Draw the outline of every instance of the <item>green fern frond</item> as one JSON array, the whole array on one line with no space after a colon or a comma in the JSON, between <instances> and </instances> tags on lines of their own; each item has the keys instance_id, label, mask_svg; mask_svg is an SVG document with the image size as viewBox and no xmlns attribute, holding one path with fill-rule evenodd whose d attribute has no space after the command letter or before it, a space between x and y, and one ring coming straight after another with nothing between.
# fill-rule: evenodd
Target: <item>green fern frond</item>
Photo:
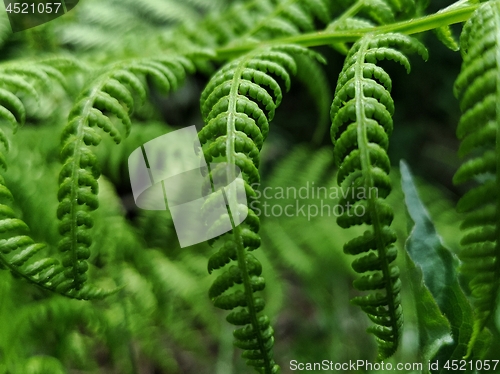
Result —
<instances>
[{"instance_id":1,"label":"green fern frond","mask_svg":"<svg viewBox=\"0 0 500 374\"><path fill-rule=\"evenodd\" d=\"M63 274L64 268L56 258L48 257L29 261L47 246L42 243L37 243L29 236L29 228L22 220L17 218L13 210L8 204L13 198L3 179L0 176L0 198L2 202L0 205L0 264L2 268L10 270L16 276L47 290L54 291L68 297L79 299L89 299L104 298L117 290L107 291L91 286L86 286L80 290L76 291L67 289L67 282L66 278Z\"/></svg>"},{"instance_id":2,"label":"green fern frond","mask_svg":"<svg viewBox=\"0 0 500 374\"><path fill-rule=\"evenodd\" d=\"M364 296L355 297L352 301L363 309L375 325L367 330L376 336L379 348L379 361L389 357L396 351L400 338L403 320L401 307L399 270L393 263L396 258L397 250L393 243L397 240L394 231L389 227L393 218L393 211L384 201L391 189L391 183L388 175L390 171L390 162L387 154L388 140L393 128L392 116L394 111L394 104L390 95L391 81L387 73L375 63L380 60L390 59L400 63L409 71L410 67L409 62L405 55L391 46L396 46L407 52L416 51L426 59L427 51L423 45L415 39L399 34L386 34L382 35L367 35L354 44L346 58L344 66L339 78L331 110L332 125L331 130L331 138L335 146L334 157L340 168L337 176L339 185L344 189L353 189L355 193L349 193L338 202L344 207L344 213L338 217L337 222L341 227L347 228L351 226L364 224L372 226L372 230L367 230L363 236L354 239L345 244L344 252L353 255L364 254L352 262L353 269L364 276L354 281L354 287L361 291L376 291Z\"/></svg>"},{"instance_id":3,"label":"green fern frond","mask_svg":"<svg viewBox=\"0 0 500 374\"><path fill-rule=\"evenodd\" d=\"M64 88L66 84L66 79L61 70L73 68L80 69L82 66L74 60L70 58L60 57L30 62L25 61L9 62L0 64L0 119L12 125L15 134L19 125L24 125L26 118L26 109L24 104L20 97L27 97L39 102L39 89L52 87L55 81ZM3 140L5 136L0 128L0 135Z\"/></svg>"},{"instance_id":4,"label":"green fern frond","mask_svg":"<svg viewBox=\"0 0 500 374\"><path fill-rule=\"evenodd\" d=\"M28 226L21 220L17 218L14 212L7 202L12 201L13 197L10 191L7 187L3 178L0 178L0 191L2 202L0 209L2 218L0 221L0 231L2 238L0 241L1 261L4 268L8 268L15 273L21 274L33 282L39 284L43 287L48 282L50 287L52 278L58 274L63 268L56 268L57 261L50 258L42 260L30 266L22 272L16 270L25 264L28 260L45 246L44 244L37 244L28 236L29 232ZM45 270L53 271L47 276L39 276ZM10 258L6 258L5 255L14 255Z\"/></svg>"},{"instance_id":5,"label":"green fern frond","mask_svg":"<svg viewBox=\"0 0 500 374\"><path fill-rule=\"evenodd\" d=\"M337 19L330 23L326 29L328 31L343 31L360 29L372 27L376 25L374 22L361 18L353 16ZM331 46L342 54L346 55L349 51L349 46L345 43L336 43Z\"/></svg>"},{"instance_id":6,"label":"green fern frond","mask_svg":"<svg viewBox=\"0 0 500 374\"><path fill-rule=\"evenodd\" d=\"M448 26L444 26L433 30L435 33L437 37L445 46L453 51L458 51L460 48L458 43L454 36L450 27Z\"/></svg>"},{"instance_id":7,"label":"green fern frond","mask_svg":"<svg viewBox=\"0 0 500 374\"><path fill-rule=\"evenodd\" d=\"M409 17L414 14L415 8L415 0L405 0L401 1L395 0L362 0L356 1L336 20L332 23L342 24L344 29L353 29L360 28L360 25L364 22L368 22L377 25L383 25L393 23L398 19L404 19ZM404 14L400 13L404 10Z\"/></svg>"},{"instance_id":8,"label":"green fern frond","mask_svg":"<svg viewBox=\"0 0 500 374\"><path fill-rule=\"evenodd\" d=\"M281 80L288 90L290 85L290 73L295 73L297 67L293 55L299 53L310 56L319 57L315 54L301 47L291 46L278 46L270 48L259 49L229 63L219 70L210 81L201 96L201 106L205 124L199 135L206 161L210 163L215 159L238 166L242 173L244 186L248 195L255 195L254 186L260 179L257 168L259 163L259 152L269 130L269 121L273 118L275 109L282 101L282 90L277 80ZM229 310L243 307L230 313L227 318L228 322L240 326L234 333L235 345L245 350L243 357L247 359L247 363L263 373L277 373L279 369L272 358L273 330L269 323L269 318L264 315L258 316L264 307L264 299L252 295L256 291L262 290L265 284L261 274L262 269L258 260L248 252L260 247L259 226L259 219L252 209L248 209L248 216L242 224L212 243L219 250L209 258L208 272L224 267L233 260L237 263L218 276L208 292L216 307ZM243 289L231 293L226 292L237 284L243 284ZM231 212L233 217L240 212ZM239 204L229 204L234 207Z\"/></svg>"},{"instance_id":9,"label":"green fern frond","mask_svg":"<svg viewBox=\"0 0 500 374\"><path fill-rule=\"evenodd\" d=\"M393 10L395 15L395 20L407 19L415 14L415 12L417 9L417 4L418 0L387 0L387 1Z\"/></svg>"},{"instance_id":10,"label":"green fern frond","mask_svg":"<svg viewBox=\"0 0 500 374\"><path fill-rule=\"evenodd\" d=\"M358 17L346 17L348 18L337 19L329 24L326 30L330 31L337 30L337 31L361 29L365 28L374 27L376 24L372 21Z\"/></svg>"},{"instance_id":11,"label":"green fern frond","mask_svg":"<svg viewBox=\"0 0 500 374\"><path fill-rule=\"evenodd\" d=\"M290 0L254 0L244 4L235 4L229 7L225 12L207 16L201 23L189 22L183 25L175 35L187 40L190 44L216 47L251 40L266 40L280 35L285 36L296 35L302 32L314 30L314 25L317 19L320 23L327 24L330 19L329 3L325 0L302 1Z\"/></svg>"},{"instance_id":12,"label":"green fern frond","mask_svg":"<svg viewBox=\"0 0 500 374\"><path fill-rule=\"evenodd\" d=\"M462 114L457 129L457 135L461 142L459 154L468 157L455 174L453 181L458 184L473 181L477 184L461 198L457 205L457 211L467 214L460 228L467 231L460 242L463 246L460 256L463 261L462 271L470 277L470 287L474 301L476 318L472 337L468 349L469 356L480 333L494 314L500 283L500 251L499 224L500 200L498 193L500 186L500 168L498 157L500 144L498 126L500 119L499 102L500 72L498 54L499 43L498 36L500 29L500 3L496 1L482 5L465 25L461 37L463 61L461 71L455 83L455 92L460 101Z\"/></svg>"},{"instance_id":13,"label":"green fern frond","mask_svg":"<svg viewBox=\"0 0 500 374\"><path fill-rule=\"evenodd\" d=\"M366 1L363 1L363 5L360 11L361 14L365 14L370 19L374 21L378 24L386 24L394 22L395 16L393 9L391 8L391 4L384 0L370 0Z\"/></svg>"},{"instance_id":14,"label":"green fern frond","mask_svg":"<svg viewBox=\"0 0 500 374\"><path fill-rule=\"evenodd\" d=\"M58 198L60 203L58 208L57 215L60 221L59 230L63 238L59 243L59 249L64 255L65 276L71 281L68 285L68 289L80 289L85 281L88 267L86 261L90 255L89 248L92 242L89 232L93 225L93 220L89 213L98 208L98 188L97 179L100 175L97 159L90 146L100 144L101 138L95 128L100 128L118 143L130 132L131 122L130 118L135 100L132 92L136 92L141 99L145 99L146 89L143 77L147 76L166 93L176 89L184 78L187 71L192 71L193 65L188 59L179 56L154 60L148 59L116 64L96 78L82 94L69 115L68 124L63 131L61 157L64 164L60 173ZM117 127L115 122L121 122L123 126L122 132Z\"/></svg>"},{"instance_id":15,"label":"green fern frond","mask_svg":"<svg viewBox=\"0 0 500 374\"><path fill-rule=\"evenodd\" d=\"M161 23L165 24L170 22L181 23L188 21L199 20L201 14L196 7L193 6L193 1L187 1L169 0L165 1L151 0L142 0L138 1L130 0L126 0L121 3L127 5L125 6L134 12L141 14L152 22ZM207 3L203 4L198 3L198 5L208 5Z\"/></svg>"},{"instance_id":16,"label":"green fern frond","mask_svg":"<svg viewBox=\"0 0 500 374\"><path fill-rule=\"evenodd\" d=\"M171 30L182 24L191 22L195 24L200 21L202 16L208 12L222 7L225 2L220 0L207 1L199 0L184 1L180 0L148 0L128 1L111 0L106 2L89 0L81 3L75 9L75 18L66 22L61 22L54 26L54 36L62 45L70 45L79 49L100 49L104 48L108 51L122 48L126 43L129 57L131 48L140 53L146 48L153 51L152 47L158 45L149 37L154 33L158 35ZM119 39L122 43L116 43ZM144 44L146 39L148 45Z\"/></svg>"},{"instance_id":17,"label":"green fern frond","mask_svg":"<svg viewBox=\"0 0 500 374\"><path fill-rule=\"evenodd\" d=\"M0 227L0 260L2 267L8 269L17 276L46 289L60 293L70 297L86 299L103 297L110 293L93 287L86 287L79 291L67 292L62 274L63 268L57 259L48 257L29 262L32 257L38 254L40 250L46 248L45 244L35 242L29 235L29 229L25 222L17 218L9 203L13 201L13 197L4 180L0 175L0 197L2 201L0 205L1 214ZM1 101L0 112L3 119L9 121L16 131L19 124L24 124L26 117L26 109L18 94L38 100L39 94L36 86L49 87L55 80L63 86L67 82L59 69L67 68L71 65L75 66L79 64L68 58L53 58L48 60L29 63L7 63L0 66L0 95ZM4 132L0 128L0 141L6 150L9 151L9 144ZM7 170L7 164L4 154L0 151L0 165Z\"/></svg>"},{"instance_id":18,"label":"green fern frond","mask_svg":"<svg viewBox=\"0 0 500 374\"><path fill-rule=\"evenodd\" d=\"M73 11L78 22L61 23L54 26L54 34L61 45L71 45L72 47L85 50L95 48L100 48L113 49L118 47L120 43L116 43L117 38L126 38L130 30L133 29L137 32L142 31L151 30L151 26L141 20L138 14L131 11L130 7L119 6L113 1L104 2L94 1L80 2L78 7ZM53 25L46 25L49 27Z\"/></svg>"},{"instance_id":19,"label":"green fern frond","mask_svg":"<svg viewBox=\"0 0 500 374\"><path fill-rule=\"evenodd\" d=\"M337 31L363 29L374 27L378 25L382 25L394 23L396 19L396 15L401 9L403 5L399 1L383 0L360 0L354 2L341 16L335 19L327 26L326 30L333 31ZM347 43L336 43L331 46L343 54L347 54L349 50ZM405 0L405 2L414 4L406 10L415 9L414 0Z\"/></svg>"},{"instance_id":20,"label":"green fern frond","mask_svg":"<svg viewBox=\"0 0 500 374\"><path fill-rule=\"evenodd\" d=\"M324 0L318 0L306 2L302 1L281 0L274 4L269 0L269 6L273 8L273 13L265 13L256 21L251 29L247 30L243 38L250 37L255 37L260 40L267 39L272 35L275 36L280 34L284 36L297 34L301 32L312 31L314 28L314 23L315 19L319 19L322 23L327 23L330 18L328 2Z\"/></svg>"}]
</instances>

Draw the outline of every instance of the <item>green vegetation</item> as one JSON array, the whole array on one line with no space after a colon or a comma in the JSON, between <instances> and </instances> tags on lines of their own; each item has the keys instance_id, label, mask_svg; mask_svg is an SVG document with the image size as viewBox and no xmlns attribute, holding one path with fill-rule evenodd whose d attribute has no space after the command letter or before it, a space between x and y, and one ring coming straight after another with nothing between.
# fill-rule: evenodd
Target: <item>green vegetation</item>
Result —
<instances>
[{"instance_id":1,"label":"green vegetation","mask_svg":"<svg viewBox=\"0 0 500 374\"><path fill-rule=\"evenodd\" d=\"M52 374L63 373L289 373L310 363L337 373L345 362L365 362L355 372L447 373L500 372L500 313L497 308L500 279L500 1L460 1L448 6L417 0L107 0L81 0L72 11L47 23L12 35L5 11L0 18L0 167L0 373ZM207 242L180 249L169 211L137 209L132 197L127 160L132 151L161 134L195 124L206 162L226 162L240 168L248 202L248 217L236 227L233 220L245 207L229 212L233 230ZM227 195L232 207L238 206L233 196Z\"/></svg>"}]
</instances>

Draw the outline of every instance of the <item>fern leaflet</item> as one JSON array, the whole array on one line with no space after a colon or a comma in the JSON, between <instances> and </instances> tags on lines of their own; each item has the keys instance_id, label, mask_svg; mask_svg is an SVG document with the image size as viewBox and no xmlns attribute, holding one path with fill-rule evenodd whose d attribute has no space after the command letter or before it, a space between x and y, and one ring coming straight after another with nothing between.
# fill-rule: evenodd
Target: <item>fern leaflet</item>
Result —
<instances>
[{"instance_id":1,"label":"fern leaflet","mask_svg":"<svg viewBox=\"0 0 500 374\"><path fill-rule=\"evenodd\" d=\"M292 55L298 53L321 58L316 54L301 47L291 46L277 46L262 49L258 49L231 62L218 71L208 84L201 97L201 107L206 126L198 133L206 161L225 161L231 165L237 165L242 171L245 189L248 195L256 195L252 185L259 182L259 153L269 128L269 121L273 118L275 109L282 101L282 90L277 80L283 81L288 91L290 84L290 73L295 73L297 65ZM263 289L265 284L261 274L262 269L258 260L248 252L260 247L259 226L259 217L249 208L248 215L240 226L233 226L232 231L220 237L213 244L219 249L209 260L208 268L209 272L223 267L233 259L237 263L217 277L209 291L209 295L216 307L229 310L243 307L230 313L227 317L227 321L241 327L234 331L235 345L245 350L243 356L249 365L254 366L260 373L278 373L279 367L272 358L273 332L268 316L257 316L264 309L264 300L252 294ZM243 284L243 289L230 293L226 292L237 284ZM210 199L205 203L209 207ZM239 212L230 212L233 216ZM216 169L210 173L217 173Z\"/></svg>"},{"instance_id":2,"label":"fern leaflet","mask_svg":"<svg viewBox=\"0 0 500 374\"><path fill-rule=\"evenodd\" d=\"M393 263L397 255L397 250L392 244L397 240L394 231L389 227L393 218L393 211L384 201L391 189L391 183L389 178L390 162L387 155L388 139L393 127L392 117L394 110L394 104L389 92L392 84L389 75L375 63L383 59L391 59L400 63L409 71L410 67L409 62L403 53L389 46L395 45L407 51L416 51L426 59L427 53L425 47L415 39L399 34L372 35L368 34L355 43L348 54L342 71L339 77L335 96L331 109L332 124L331 137L335 146L334 156L340 167L337 178L343 189L352 189L356 194L349 193L338 202L344 207L343 214L338 217L337 221L340 226L346 228L355 225L366 224L374 227L362 236L345 243L344 252L353 255L364 254L352 263L353 269L364 276L354 281L354 287L361 291L383 291L353 298L353 303L359 305L368 315L375 325L367 330L376 336L379 348L378 360L382 360L392 355L397 348L402 328L402 307L401 309L399 270Z\"/></svg>"}]
</instances>

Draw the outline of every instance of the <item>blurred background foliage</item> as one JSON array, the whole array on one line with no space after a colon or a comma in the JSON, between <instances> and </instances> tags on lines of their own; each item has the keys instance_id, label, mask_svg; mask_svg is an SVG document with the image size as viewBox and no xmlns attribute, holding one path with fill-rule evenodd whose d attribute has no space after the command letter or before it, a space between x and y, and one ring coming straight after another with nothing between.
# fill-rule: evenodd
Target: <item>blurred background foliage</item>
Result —
<instances>
[{"instance_id":1,"label":"blurred background foliage","mask_svg":"<svg viewBox=\"0 0 500 374\"><path fill-rule=\"evenodd\" d=\"M137 109L131 136L118 146L108 142L97 150L103 173L100 182L100 208L94 213L95 221L91 274L95 283L109 287L124 285L120 292L100 301L73 301L39 289L13 278L8 272L0 272L0 373L23 374L95 373L124 374L222 374L251 372L232 345L232 328L224 320L225 313L214 308L206 294L213 278L207 273L207 261L212 249L203 244L180 249L169 212L140 210L135 207L128 178L127 159L133 149L168 131L190 125L201 126L198 98L213 66L199 66L199 74L188 78L184 87L167 98L152 90L152 101ZM304 362L364 360L375 362L376 344L365 331L369 323L362 312L348 301L357 294L351 285L355 275L350 266L351 259L342 253L342 246L357 230L340 230L332 216L261 216L262 247L254 253L262 263L267 284L264 295L275 330L275 357L285 373L290 373L289 360ZM400 66L384 65L394 81L393 96L396 104L395 125L390 148L394 189L389 198L395 210L394 227L399 234L399 267L406 269L402 249L408 230L397 166L404 157L418 177L419 192L448 248L459 251L458 217L452 208L463 191L450 183L459 163L456 154L458 144L454 132L460 114L451 88L460 68L460 54L445 49L431 33L421 36L431 52L427 64L413 59L413 72L408 77ZM50 53L72 53L90 67L128 56L146 56L177 49L180 38L177 33L201 26L217 31L217 15L230 6L245 6L246 1L212 0L80 0L79 5L65 16L38 27L12 35L5 12L0 12L1 59L33 58ZM262 189L279 187L337 186L326 111L344 58L331 48L320 48L328 61L328 70L302 73L278 110L261 157ZM30 226L34 240L47 242L53 251L59 238L56 221L59 137L69 109L85 78L74 74L67 86L52 91L37 105L27 105L29 121L15 136L8 156L12 161L5 178L15 197L17 214ZM406 282L403 291L405 323L402 345L390 362L418 362L415 304ZM492 324L493 342L488 358L500 358L498 329ZM450 1L434 0L429 4L429 13L448 5ZM284 207L294 199L266 199L267 204ZM333 5L332 14L338 14L351 3L345 0ZM307 79L326 82L312 95ZM318 198L300 199L300 205L320 205ZM334 206L334 199L324 202ZM500 326L500 314L495 325Z\"/></svg>"}]
</instances>

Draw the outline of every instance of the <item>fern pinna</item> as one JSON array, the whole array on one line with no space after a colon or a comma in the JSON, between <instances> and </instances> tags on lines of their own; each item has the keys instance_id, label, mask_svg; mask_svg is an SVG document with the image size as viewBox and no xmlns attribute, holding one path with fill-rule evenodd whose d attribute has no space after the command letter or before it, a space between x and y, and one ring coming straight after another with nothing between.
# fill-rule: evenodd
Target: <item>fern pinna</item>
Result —
<instances>
[{"instance_id":1,"label":"fern pinna","mask_svg":"<svg viewBox=\"0 0 500 374\"><path fill-rule=\"evenodd\" d=\"M354 190L338 203L344 207L343 214L338 217L337 222L343 228L364 224L371 225L372 229L365 232L363 236L353 239L344 245L344 252L353 255L365 254L353 261L352 266L355 271L365 275L354 281L354 285L358 290L365 291L382 290L354 298L352 302L360 306L375 324L367 330L376 336L379 348L378 359L382 360L392 355L397 348L402 328L402 307L401 309L399 270L393 263L397 255L397 250L393 243L397 240L394 231L389 227L393 218L392 209L382 200L389 194L391 187L389 176L390 162L387 154L388 140L393 128L392 116L394 111L394 104L390 95L391 79L383 69L376 65L377 61L389 59L399 62L409 71L410 67L409 62L403 53L389 46L395 45L407 52L416 51L426 59L427 51L423 45L415 39L399 34L372 35L368 34L354 44L347 55L344 66L340 75L331 109L331 137L334 144L334 157L339 165L338 182L341 188Z\"/></svg>"},{"instance_id":2,"label":"fern pinna","mask_svg":"<svg viewBox=\"0 0 500 374\"><path fill-rule=\"evenodd\" d=\"M460 39L463 59L461 71L455 83L455 94L459 98L462 114L457 129L457 135L461 142L459 150L460 157L468 156L468 160L463 163L454 176L454 183L475 182L476 186L466 193L457 203L457 210L466 214L461 226L461 230L467 230L461 241L463 247L460 256L463 261L462 271L471 278L469 285L474 300L476 317L473 334L469 346L468 354L471 354L475 342L479 334L493 315L500 284L500 230L499 223L500 201L500 161L498 157L500 150L500 133L498 128L500 121L499 97L500 85L498 49L500 45L498 34L500 30L500 2L489 2L479 8L465 25Z\"/></svg>"},{"instance_id":3,"label":"fern pinna","mask_svg":"<svg viewBox=\"0 0 500 374\"><path fill-rule=\"evenodd\" d=\"M115 116L124 126L123 134L127 137L131 126L130 116L134 102L133 91L143 98L146 94L144 76L148 76L161 88L166 92L176 89L180 81L185 77L186 71L193 71L193 65L188 59L178 56L169 58L137 60L113 65L95 79L83 92L70 113L68 124L63 131L61 156L64 164L59 176L59 189L58 194L59 204L57 215L60 221L59 230L63 237L59 243L59 249L64 255L63 264L66 268L64 273L69 281L67 285L68 289L80 289L86 280L87 260L90 255L91 236L88 232L94 224L90 212L98 207L98 188L97 179L100 174L96 156L89 146L97 146L102 138L94 128L98 127L111 136L118 144L123 137L111 117Z\"/></svg>"},{"instance_id":4,"label":"fern pinna","mask_svg":"<svg viewBox=\"0 0 500 374\"><path fill-rule=\"evenodd\" d=\"M246 193L255 196L254 186L260 179L258 170L260 150L269 130L269 121L273 118L275 109L282 101L282 91L278 80L285 84L287 91L290 86L290 73L296 72L296 63L292 55L300 53L321 58L304 48L295 46L278 46L258 49L227 64L214 75L203 92L201 98L201 108L206 126L199 132L199 139L207 162L222 161L238 166L242 173ZM254 296L254 292L264 289L264 279L260 276L262 270L259 262L250 252L260 247L259 217L249 208L248 215L241 225L233 227L232 231L220 237L211 244L219 250L209 260L208 268L209 272L223 267L233 260L237 262L217 277L209 291L209 295L216 307L229 310L242 307L231 312L227 317L227 321L241 327L234 331L235 345L245 350L242 356L247 359L247 363L263 373L277 373L279 369L272 356L273 332L268 316L258 314L264 309L264 300L260 297ZM231 293L226 292L237 284L243 284L243 289Z\"/></svg>"}]
</instances>

